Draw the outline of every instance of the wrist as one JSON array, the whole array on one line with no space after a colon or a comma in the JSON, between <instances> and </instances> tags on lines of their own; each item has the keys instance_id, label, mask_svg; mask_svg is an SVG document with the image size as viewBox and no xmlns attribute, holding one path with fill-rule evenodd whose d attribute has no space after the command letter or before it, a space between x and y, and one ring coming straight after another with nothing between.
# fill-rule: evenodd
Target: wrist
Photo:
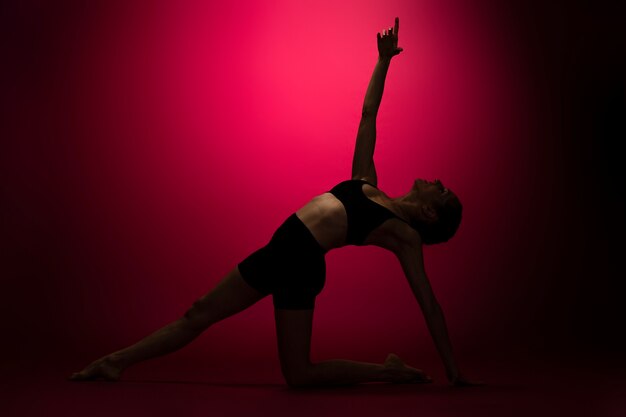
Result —
<instances>
[{"instance_id":1,"label":"wrist","mask_svg":"<svg viewBox=\"0 0 626 417\"><path fill-rule=\"evenodd\" d=\"M391 57L389 56L383 56L379 55L378 57L378 61L384 63L389 64L391 60Z\"/></svg>"}]
</instances>

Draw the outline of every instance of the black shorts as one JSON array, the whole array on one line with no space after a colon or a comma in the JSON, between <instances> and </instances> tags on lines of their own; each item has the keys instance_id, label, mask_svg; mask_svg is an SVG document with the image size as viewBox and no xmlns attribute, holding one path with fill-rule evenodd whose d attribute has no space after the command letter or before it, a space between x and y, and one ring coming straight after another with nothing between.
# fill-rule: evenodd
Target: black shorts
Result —
<instances>
[{"instance_id":1,"label":"black shorts","mask_svg":"<svg viewBox=\"0 0 626 417\"><path fill-rule=\"evenodd\" d=\"M324 287L326 267L325 260L325 252L305 225L294 213L278 228L267 245L253 253L237 265L245 282L263 294L273 294L273 303L275 308L296 310L305 309L313 309L315 299Z\"/></svg>"}]
</instances>

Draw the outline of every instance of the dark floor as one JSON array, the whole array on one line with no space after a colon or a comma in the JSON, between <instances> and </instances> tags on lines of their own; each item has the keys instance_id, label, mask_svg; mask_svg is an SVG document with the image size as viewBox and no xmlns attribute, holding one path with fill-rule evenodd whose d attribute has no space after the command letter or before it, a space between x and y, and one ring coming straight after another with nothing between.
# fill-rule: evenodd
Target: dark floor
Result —
<instances>
[{"instance_id":1,"label":"dark floor","mask_svg":"<svg viewBox=\"0 0 626 417\"><path fill-rule=\"evenodd\" d=\"M175 360L153 362L151 367L141 364L125 373L122 381L115 383L100 382L80 383L66 381L65 377L74 370L71 365L26 368L20 373L16 367L9 369L0 389L0 415L5 416L167 416L347 416L568 416L615 417L626 416L626 374L622 357L619 367L613 359L601 357L562 361L539 359L485 361L484 365L474 361L470 368L489 384L483 387L455 388L448 386L437 372L430 373L436 378L435 383L427 385L366 384L357 386L329 389L295 390L285 387L278 369L222 363L222 371L213 366L211 374Z\"/></svg>"}]
</instances>

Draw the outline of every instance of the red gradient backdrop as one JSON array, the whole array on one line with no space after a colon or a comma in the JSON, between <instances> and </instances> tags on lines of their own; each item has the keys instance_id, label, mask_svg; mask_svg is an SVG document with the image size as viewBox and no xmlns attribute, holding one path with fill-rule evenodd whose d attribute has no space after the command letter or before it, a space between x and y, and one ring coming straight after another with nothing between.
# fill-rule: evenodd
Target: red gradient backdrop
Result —
<instances>
[{"instance_id":1,"label":"red gradient backdrop","mask_svg":"<svg viewBox=\"0 0 626 417\"><path fill-rule=\"evenodd\" d=\"M606 217L582 226L584 188L624 186L616 177L603 184L611 152L586 155L589 139L574 135L578 147L563 147L575 127L559 125L560 97L568 97L550 83L561 76L558 58L536 48L531 28L511 9L480 3L396 0L384 2L339 1L281 2L96 2L30 3L12 7L18 22L8 29L6 81L7 133L3 140L5 274L11 295L4 305L5 329L19 337L1 348L13 355L64 355L87 360L127 344L178 317L244 257L266 243L277 226L312 197L348 178L361 105L377 56L375 34L400 16L400 54L392 62L378 119L376 159L380 188L394 197L407 192L414 178L439 178L458 193L464 204L464 219L457 236L450 243L425 249L427 271L447 318L453 343L460 356L524 349L558 349L590 333L592 319L582 317L576 308L585 303L586 274L596 271L603 288L595 291L608 297L617 250L607 222L623 209L623 187L609 201ZM340 357L379 361L392 350L412 361L435 352L420 313L393 255L375 247L349 247L327 254L327 284L317 301L313 340L313 359ZM198 360L220 354L232 360L270 359L277 364L271 298L214 328L177 356ZM624 340L617 336L596 342L604 347ZM542 61L551 66L547 73L540 70ZM623 231L623 220L618 220L614 230ZM568 112L571 124L577 113Z\"/></svg>"}]
</instances>

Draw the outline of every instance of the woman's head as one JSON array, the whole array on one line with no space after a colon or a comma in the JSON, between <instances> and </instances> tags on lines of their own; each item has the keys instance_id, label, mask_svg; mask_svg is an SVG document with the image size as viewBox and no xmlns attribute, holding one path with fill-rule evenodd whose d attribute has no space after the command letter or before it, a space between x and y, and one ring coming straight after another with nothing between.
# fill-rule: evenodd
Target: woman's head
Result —
<instances>
[{"instance_id":1,"label":"woman's head","mask_svg":"<svg viewBox=\"0 0 626 417\"><path fill-rule=\"evenodd\" d=\"M462 216L462 204L456 195L439 181L430 182L419 179L415 181L410 193L411 200L415 203L413 213L410 220L410 225L418 231L424 244L433 244L446 242L455 234L460 224Z\"/></svg>"}]
</instances>

